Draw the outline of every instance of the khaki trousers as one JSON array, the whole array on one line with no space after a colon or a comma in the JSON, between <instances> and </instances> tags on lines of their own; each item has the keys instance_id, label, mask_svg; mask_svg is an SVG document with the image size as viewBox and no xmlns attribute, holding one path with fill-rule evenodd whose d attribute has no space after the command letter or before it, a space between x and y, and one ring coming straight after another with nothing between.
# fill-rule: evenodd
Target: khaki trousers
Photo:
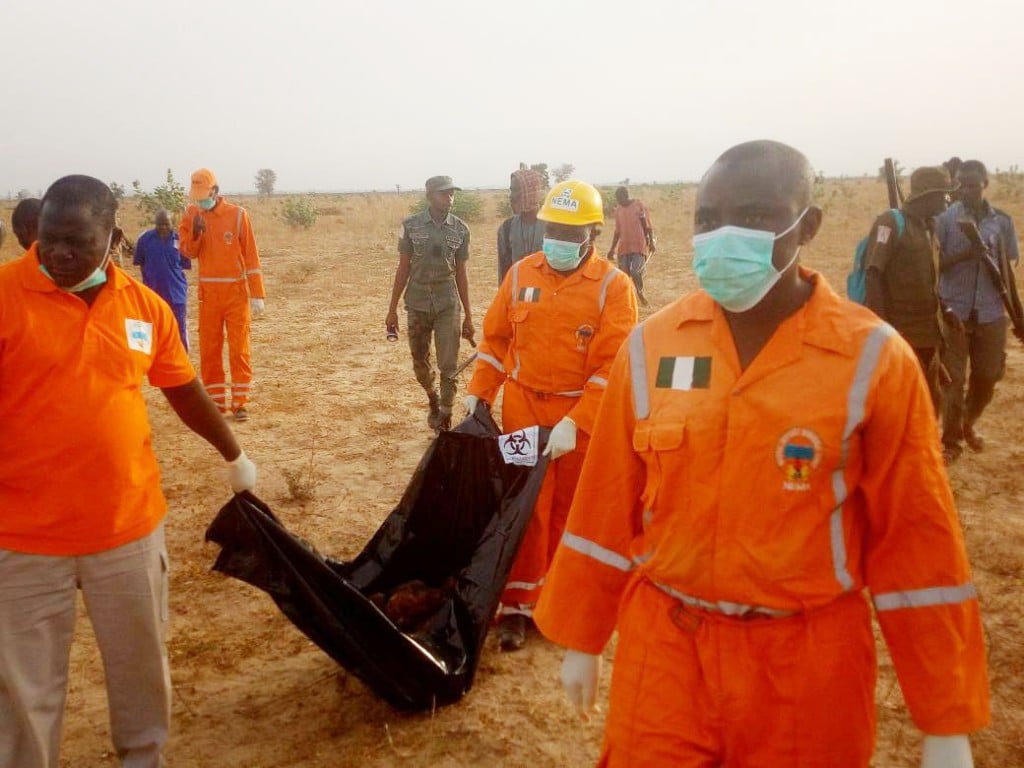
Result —
<instances>
[{"instance_id":1,"label":"khaki trousers","mask_svg":"<svg viewBox=\"0 0 1024 768\"><path fill-rule=\"evenodd\" d=\"M141 539L104 552L78 557L41 556L0 549L0 768L56 768L68 678L69 657L76 615L76 590L81 589L103 661L113 744L125 768L154 768L165 765L160 754L168 736L171 707L171 687L165 636L168 610L167 597L168 568L162 523L154 532Z\"/></svg>"}]
</instances>

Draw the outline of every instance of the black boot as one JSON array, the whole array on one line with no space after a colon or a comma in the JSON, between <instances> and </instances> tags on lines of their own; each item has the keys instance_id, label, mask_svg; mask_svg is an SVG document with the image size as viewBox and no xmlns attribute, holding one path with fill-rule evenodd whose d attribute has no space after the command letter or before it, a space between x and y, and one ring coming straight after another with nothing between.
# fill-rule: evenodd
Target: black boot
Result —
<instances>
[{"instance_id":1,"label":"black boot","mask_svg":"<svg viewBox=\"0 0 1024 768\"><path fill-rule=\"evenodd\" d=\"M519 650L525 645L528 622L528 617L522 614L508 614L501 617L499 621L498 634L501 652L509 652Z\"/></svg>"}]
</instances>

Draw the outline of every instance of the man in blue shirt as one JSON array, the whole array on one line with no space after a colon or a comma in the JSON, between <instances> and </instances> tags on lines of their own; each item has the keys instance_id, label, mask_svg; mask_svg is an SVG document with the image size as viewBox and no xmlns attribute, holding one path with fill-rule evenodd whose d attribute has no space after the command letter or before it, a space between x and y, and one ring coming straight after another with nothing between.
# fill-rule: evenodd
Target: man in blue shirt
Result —
<instances>
[{"instance_id":1,"label":"man in blue shirt","mask_svg":"<svg viewBox=\"0 0 1024 768\"><path fill-rule=\"evenodd\" d=\"M935 232L941 248L939 287L942 303L962 321L965 332L952 334L943 353L943 362L952 380L943 397L943 443L946 462L953 461L961 454L963 441L975 452L984 449L984 440L974 427L976 422L992 398L996 383L1004 376L1007 318L999 286L983 260L989 259L999 268L1008 291L1017 292L1010 263L1016 263L1019 257L1017 238L1013 223L1007 214L991 206L983 195L988 183L987 169L981 161L967 160L959 167L960 199L935 219ZM964 228L976 231L976 242L964 235Z\"/></svg>"},{"instance_id":2,"label":"man in blue shirt","mask_svg":"<svg viewBox=\"0 0 1024 768\"><path fill-rule=\"evenodd\" d=\"M183 270L191 268L191 260L180 254L178 234L172 227L170 216L166 210L161 209L156 213L154 221L155 227L141 235L135 246L133 263L141 268L144 284L158 294L170 305L177 320L182 342L185 348L189 348L186 323L187 283Z\"/></svg>"}]
</instances>

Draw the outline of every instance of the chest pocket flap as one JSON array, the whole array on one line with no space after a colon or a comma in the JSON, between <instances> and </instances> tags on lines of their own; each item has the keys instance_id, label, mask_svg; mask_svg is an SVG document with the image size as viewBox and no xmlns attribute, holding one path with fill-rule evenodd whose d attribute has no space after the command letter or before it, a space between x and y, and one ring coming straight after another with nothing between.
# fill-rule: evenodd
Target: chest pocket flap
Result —
<instances>
[{"instance_id":1,"label":"chest pocket flap","mask_svg":"<svg viewBox=\"0 0 1024 768\"><path fill-rule=\"evenodd\" d=\"M636 424L633 435L633 449L639 453L650 451L669 451L677 449L683 444L686 425L682 422L660 423L653 423L646 421Z\"/></svg>"}]
</instances>

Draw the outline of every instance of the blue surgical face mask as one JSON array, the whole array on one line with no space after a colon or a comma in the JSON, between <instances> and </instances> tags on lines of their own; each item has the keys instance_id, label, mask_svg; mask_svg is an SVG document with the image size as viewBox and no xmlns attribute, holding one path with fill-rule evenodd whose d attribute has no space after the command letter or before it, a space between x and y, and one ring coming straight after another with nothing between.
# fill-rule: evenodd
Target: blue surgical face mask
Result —
<instances>
[{"instance_id":1,"label":"blue surgical face mask","mask_svg":"<svg viewBox=\"0 0 1024 768\"><path fill-rule=\"evenodd\" d=\"M694 255L693 267L701 286L717 303L730 312L739 313L747 311L758 304L796 260L800 247L796 249L790 261L779 271L771 261L775 241L789 234L800 222L808 209L805 208L790 227L780 233L751 229L729 225L693 237Z\"/></svg>"},{"instance_id":2,"label":"blue surgical face mask","mask_svg":"<svg viewBox=\"0 0 1024 768\"><path fill-rule=\"evenodd\" d=\"M554 239L544 237L542 249L546 259L551 268L557 271L571 271L577 268L585 255L585 250L589 245L589 238L582 243Z\"/></svg>"},{"instance_id":3,"label":"blue surgical face mask","mask_svg":"<svg viewBox=\"0 0 1024 768\"><path fill-rule=\"evenodd\" d=\"M69 293L79 293L94 287L104 284L107 280L106 269L109 263L110 257L110 247L112 240L112 231L108 236L107 244L105 254L99 266L89 275L81 281L73 286L69 287L57 286L62 290ZM49 272L41 262L38 267L42 273L51 280L53 279Z\"/></svg>"},{"instance_id":4,"label":"blue surgical face mask","mask_svg":"<svg viewBox=\"0 0 1024 768\"><path fill-rule=\"evenodd\" d=\"M211 196L211 197L196 201L197 206L206 211L212 210L216 203L216 198Z\"/></svg>"}]
</instances>

